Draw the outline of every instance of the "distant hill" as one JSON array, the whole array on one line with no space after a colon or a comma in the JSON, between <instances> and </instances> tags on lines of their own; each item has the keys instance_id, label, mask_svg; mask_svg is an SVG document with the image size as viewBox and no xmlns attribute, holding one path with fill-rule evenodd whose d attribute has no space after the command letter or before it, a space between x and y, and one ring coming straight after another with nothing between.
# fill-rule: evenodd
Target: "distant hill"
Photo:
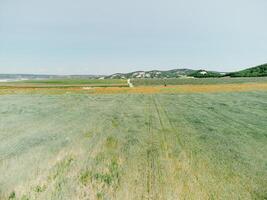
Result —
<instances>
[{"instance_id":1,"label":"distant hill","mask_svg":"<svg viewBox=\"0 0 267 200\"><path fill-rule=\"evenodd\" d=\"M50 79L126 79L133 78L131 79L146 78L216 78L228 76L229 77L260 77L267 76L267 63L262 65L235 72L225 73L213 71L203 70L205 69L196 70L184 68L182 69L176 69L163 71L163 70L140 71L136 71L128 73L117 73L110 75L104 76L106 75L45 75L23 74L0 74L0 82L17 81L21 80Z\"/></svg>"},{"instance_id":2,"label":"distant hill","mask_svg":"<svg viewBox=\"0 0 267 200\"><path fill-rule=\"evenodd\" d=\"M225 73L223 73L212 71L200 70L198 70L190 74L189 75L189 76L197 78L213 78L211 77L216 78L221 77L225 75Z\"/></svg>"},{"instance_id":3,"label":"distant hill","mask_svg":"<svg viewBox=\"0 0 267 200\"><path fill-rule=\"evenodd\" d=\"M118 73L108 76L104 77L108 79L110 78L114 79L118 79L125 78L123 79L134 78L171 78L190 77L195 77L199 78L210 77L218 77L222 76L222 73L209 71L203 70L183 69L175 69L171 70L163 71L158 70L144 71L137 71L129 73Z\"/></svg>"},{"instance_id":4,"label":"distant hill","mask_svg":"<svg viewBox=\"0 0 267 200\"><path fill-rule=\"evenodd\" d=\"M108 76L104 77L108 79L110 79L108 78L114 79L118 79L139 78L187 78L185 77L191 78L189 77L198 78L212 78L227 77L225 76L232 77L260 77L267 76L267 63L262 65L235 72L226 73L214 71L210 71L202 69L198 70L188 69L176 69L164 71L157 70L145 71L137 71L129 73L118 73Z\"/></svg>"},{"instance_id":5,"label":"distant hill","mask_svg":"<svg viewBox=\"0 0 267 200\"><path fill-rule=\"evenodd\" d=\"M258 77L267 76L267 63L265 64L254 67L239 71L235 72L228 73L227 76L234 77Z\"/></svg>"},{"instance_id":6,"label":"distant hill","mask_svg":"<svg viewBox=\"0 0 267 200\"><path fill-rule=\"evenodd\" d=\"M107 76L104 78L115 78L113 79L122 78L126 78L124 79L133 78L177 78L182 76L186 76L194 72L194 70L188 69L173 69L175 70L160 71L160 70L142 71L138 71L127 73L118 73Z\"/></svg>"},{"instance_id":7,"label":"distant hill","mask_svg":"<svg viewBox=\"0 0 267 200\"><path fill-rule=\"evenodd\" d=\"M96 75L47 75L29 74L0 74L0 82L18 81L28 80L32 80L49 79L93 79L102 77L104 76Z\"/></svg>"}]
</instances>

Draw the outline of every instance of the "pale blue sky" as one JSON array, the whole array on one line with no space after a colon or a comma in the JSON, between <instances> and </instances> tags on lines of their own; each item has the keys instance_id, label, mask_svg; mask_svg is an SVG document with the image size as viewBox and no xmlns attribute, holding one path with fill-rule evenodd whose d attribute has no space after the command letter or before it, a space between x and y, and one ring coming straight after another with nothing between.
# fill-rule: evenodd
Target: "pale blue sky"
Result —
<instances>
[{"instance_id":1,"label":"pale blue sky","mask_svg":"<svg viewBox=\"0 0 267 200\"><path fill-rule=\"evenodd\" d=\"M267 0L261 0L136 0L32 0L0 0L0 73L30 73L53 74L108 74L116 72L125 72L139 70L183 68L204 68L212 70L231 71L267 62L267 28L266 24L267 18Z\"/></svg>"}]
</instances>

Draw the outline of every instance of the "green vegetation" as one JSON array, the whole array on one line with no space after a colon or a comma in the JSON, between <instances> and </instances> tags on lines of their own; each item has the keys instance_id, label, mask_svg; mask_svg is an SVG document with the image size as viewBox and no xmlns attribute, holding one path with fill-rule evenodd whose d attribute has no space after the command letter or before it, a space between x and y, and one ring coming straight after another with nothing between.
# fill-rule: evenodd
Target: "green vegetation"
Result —
<instances>
[{"instance_id":1,"label":"green vegetation","mask_svg":"<svg viewBox=\"0 0 267 200\"><path fill-rule=\"evenodd\" d=\"M39 84L54 84L59 85L57 84L64 85L82 85L86 84L91 85L102 85L119 84L126 84L126 80L114 79L48 79L44 80L34 80L20 81L20 83L24 83Z\"/></svg>"},{"instance_id":2,"label":"green vegetation","mask_svg":"<svg viewBox=\"0 0 267 200\"><path fill-rule=\"evenodd\" d=\"M186 84L191 85L195 85L218 84L226 84L245 83L265 83L267 82L267 78L266 77L238 78L230 78L224 77L226 78L207 78L203 79L195 78L185 78L165 79L134 79L130 81L135 85L133 86L139 86L162 85L166 84L167 85L186 85Z\"/></svg>"},{"instance_id":3,"label":"green vegetation","mask_svg":"<svg viewBox=\"0 0 267 200\"><path fill-rule=\"evenodd\" d=\"M107 79L120 79L125 78L123 79L136 78L177 78L182 76L186 76L195 72L195 70L189 69L174 69L172 70L168 70L164 71L160 70L142 71L138 71L127 73L118 73L108 76L104 77Z\"/></svg>"},{"instance_id":4,"label":"green vegetation","mask_svg":"<svg viewBox=\"0 0 267 200\"><path fill-rule=\"evenodd\" d=\"M226 75L233 77L258 77L267 76L267 64L262 64L264 65L261 65L254 67L243 70L237 72L233 72Z\"/></svg>"},{"instance_id":5,"label":"green vegetation","mask_svg":"<svg viewBox=\"0 0 267 200\"><path fill-rule=\"evenodd\" d=\"M202 78L209 78L232 77L260 77L267 76L267 64L263 64L258 66L235 72L223 73L215 71L209 71L204 69L196 70L184 68L180 69L165 70L136 71L128 73L118 73L106 76L96 75L45 75L23 74L0 74L0 79L12 81L16 80L20 83L31 84L37 84L60 85L80 85L84 84L89 85L108 86L115 85L126 85L126 79L149 79L153 78L158 79L164 79L183 78L187 77ZM13 84L9 81L8 84ZM3 83L6 85L8 83Z\"/></svg>"},{"instance_id":6,"label":"green vegetation","mask_svg":"<svg viewBox=\"0 0 267 200\"><path fill-rule=\"evenodd\" d=\"M202 70L198 70L196 71L192 72L194 73L189 74L189 76L197 78L218 78L223 76L221 73L217 72Z\"/></svg>"},{"instance_id":7,"label":"green vegetation","mask_svg":"<svg viewBox=\"0 0 267 200\"><path fill-rule=\"evenodd\" d=\"M4 88L7 87L17 87L38 88L59 88L80 87L128 87L127 81L122 79L89 79L67 78L63 78L61 79L44 79L36 80L36 79L20 81L10 82L4 82L0 83L0 87Z\"/></svg>"},{"instance_id":8,"label":"green vegetation","mask_svg":"<svg viewBox=\"0 0 267 200\"><path fill-rule=\"evenodd\" d=\"M11 193L8 198L8 199L12 200L10 199L15 199L16 197L16 195L14 191L12 192Z\"/></svg>"},{"instance_id":9,"label":"green vegetation","mask_svg":"<svg viewBox=\"0 0 267 200\"><path fill-rule=\"evenodd\" d=\"M41 94L22 94L0 95L0 199L45 199L179 199L267 199L267 193L267 117L267 92L241 92L194 94L117 94L104 95L70 94L55 95Z\"/></svg>"},{"instance_id":10,"label":"green vegetation","mask_svg":"<svg viewBox=\"0 0 267 200\"><path fill-rule=\"evenodd\" d=\"M137 71L129 73L119 73L108 76L104 77L108 79L110 78L113 79L113 78L117 79L126 78L136 79L137 78L176 78L185 77L206 78L216 78L228 76L229 77L258 77L267 76L267 64L263 64L255 67L250 68L236 72L224 73L214 71L210 71L202 69L198 70L188 69L176 69L163 71L161 70L141 71Z\"/></svg>"}]
</instances>

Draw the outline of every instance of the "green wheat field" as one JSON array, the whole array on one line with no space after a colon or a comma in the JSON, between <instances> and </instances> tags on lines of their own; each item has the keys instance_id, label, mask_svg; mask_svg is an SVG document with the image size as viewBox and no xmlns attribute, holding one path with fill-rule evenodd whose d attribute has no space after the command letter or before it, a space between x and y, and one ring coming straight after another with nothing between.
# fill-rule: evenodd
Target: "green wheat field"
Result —
<instances>
[{"instance_id":1,"label":"green wheat field","mask_svg":"<svg viewBox=\"0 0 267 200\"><path fill-rule=\"evenodd\" d=\"M24 200L41 199L45 200L70 199L150 199L243 199L267 199L267 91L250 91L248 92L234 92L166 94L104 94L64 93L60 94L38 93L31 94L22 92L17 94L0 94L0 199L17 199Z\"/></svg>"}]
</instances>

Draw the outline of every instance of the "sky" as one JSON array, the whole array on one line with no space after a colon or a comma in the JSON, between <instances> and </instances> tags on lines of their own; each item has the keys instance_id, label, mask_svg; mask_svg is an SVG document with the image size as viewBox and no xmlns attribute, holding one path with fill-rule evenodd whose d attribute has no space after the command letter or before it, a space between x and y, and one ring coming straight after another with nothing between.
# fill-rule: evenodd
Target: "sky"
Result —
<instances>
[{"instance_id":1,"label":"sky","mask_svg":"<svg viewBox=\"0 0 267 200\"><path fill-rule=\"evenodd\" d=\"M146 0L35 0L0 0L0 73L70 74L110 74L118 72L127 72L139 70L148 70L155 69L164 70L180 68L204 69L228 72L246 68L267 62L267 28L266 24L267 18L267 0L261 0Z\"/></svg>"}]
</instances>

